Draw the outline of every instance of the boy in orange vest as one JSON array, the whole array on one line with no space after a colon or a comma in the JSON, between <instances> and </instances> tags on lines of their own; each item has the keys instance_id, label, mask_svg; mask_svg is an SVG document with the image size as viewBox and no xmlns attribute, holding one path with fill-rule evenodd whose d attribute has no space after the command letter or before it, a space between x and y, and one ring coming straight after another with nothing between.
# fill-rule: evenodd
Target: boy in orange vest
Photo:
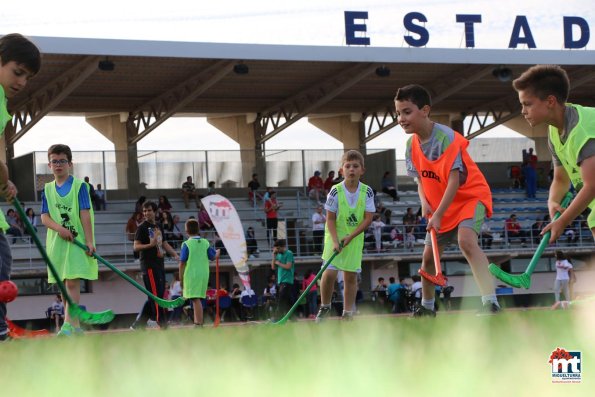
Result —
<instances>
[{"instance_id":1,"label":"boy in orange vest","mask_svg":"<svg viewBox=\"0 0 595 397\"><path fill-rule=\"evenodd\" d=\"M431 98L426 89L418 85L409 85L398 89L395 99L396 110L399 123L406 133L414 135L407 141L406 156L407 175L418 178L418 189L423 215L431 215L426 230L436 230L440 255L451 241L457 240L461 250L470 265L482 296L482 314L496 314L500 309L495 292L493 280L488 270L489 261L477 243L484 218L492 216L492 201L490 189L483 175L466 150L469 143L464 137L447 126L433 122L429 117L431 106ZM434 286L430 281L422 279L422 304L414 313L414 317L435 316L434 305L435 295ZM430 236L427 232L421 268L432 275L434 271Z\"/></svg>"}]
</instances>

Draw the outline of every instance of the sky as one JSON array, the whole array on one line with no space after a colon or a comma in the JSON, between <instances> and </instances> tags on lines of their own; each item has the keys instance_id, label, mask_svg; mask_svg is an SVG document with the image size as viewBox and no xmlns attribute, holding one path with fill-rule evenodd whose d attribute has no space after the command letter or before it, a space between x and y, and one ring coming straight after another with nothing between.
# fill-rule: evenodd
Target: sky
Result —
<instances>
[{"instance_id":1,"label":"sky","mask_svg":"<svg viewBox=\"0 0 595 397\"><path fill-rule=\"evenodd\" d=\"M516 15L526 16L538 49L563 49L563 16L580 16L595 30L595 9L591 0L567 0L562 3L558 0L493 1L427 0L423 2L408 0L392 0L342 1L338 0L286 2L257 0L207 2L171 0L167 1L117 1L85 2L83 8L80 1L47 1L31 0L25 7L11 3L0 8L0 34L17 32L30 36L43 36L236 43L345 46L344 11L368 11L367 32L371 46L406 47L403 36L409 34L403 24L403 17L410 12L421 12L429 19L426 24L430 37L427 48L462 48L465 44L462 23L456 23L456 14L481 14L482 22L475 25L475 48L507 49ZM172 118L138 143L139 150L172 150L184 148L200 150L239 149L237 144L200 118ZM79 117L55 117L47 116L16 143L14 152L17 156L35 150L46 150L50 144L63 141L67 132L69 145L75 150L113 150L113 145ZM267 147L278 149L343 148L341 143L302 120L267 142ZM402 151L405 135L398 126L369 143L368 148L397 148L397 154ZM502 126L484 135L488 137L516 137L520 136ZM591 51L595 42L592 37L587 47Z\"/></svg>"}]
</instances>

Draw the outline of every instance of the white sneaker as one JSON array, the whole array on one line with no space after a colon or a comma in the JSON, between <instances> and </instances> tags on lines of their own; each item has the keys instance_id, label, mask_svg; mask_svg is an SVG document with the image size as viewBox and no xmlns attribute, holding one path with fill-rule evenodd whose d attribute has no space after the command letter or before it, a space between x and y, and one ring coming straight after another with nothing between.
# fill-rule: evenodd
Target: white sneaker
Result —
<instances>
[{"instance_id":1,"label":"white sneaker","mask_svg":"<svg viewBox=\"0 0 595 397\"><path fill-rule=\"evenodd\" d=\"M147 329L159 329L160 327L157 321L151 320L150 320L151 319L147 320Z\"/></svg>"}]
</instances>

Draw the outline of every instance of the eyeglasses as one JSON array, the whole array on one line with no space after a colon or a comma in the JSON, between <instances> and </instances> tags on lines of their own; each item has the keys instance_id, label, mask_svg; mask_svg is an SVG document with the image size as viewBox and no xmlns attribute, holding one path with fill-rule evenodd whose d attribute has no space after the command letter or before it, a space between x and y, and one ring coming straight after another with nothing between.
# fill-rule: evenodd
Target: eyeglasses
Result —
<instances>
[{"instance_id":1,"label":"eyeglasses","mask_svg":"<svg viewBox=\"0 0 595 397\"><path fill-rule=\"evenodd\" d=\"M65 165L69 163L70 162L66 159L62 159L58 160L51 160L50 163L49 161L50 165L55 165L53 166L60 165Z\"/></svg>"}]
</instances>

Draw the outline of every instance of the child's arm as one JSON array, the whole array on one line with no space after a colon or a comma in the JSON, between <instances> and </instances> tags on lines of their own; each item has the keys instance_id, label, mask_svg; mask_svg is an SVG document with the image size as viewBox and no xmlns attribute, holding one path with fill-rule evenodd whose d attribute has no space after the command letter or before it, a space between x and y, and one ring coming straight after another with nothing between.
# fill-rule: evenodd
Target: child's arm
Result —
<instances>
[{"instance_id":1,"label":"child's arm","mask_svg":"<svg viewBox=\"0 0 595 397\"><path fill-rule=\"evenodd\" d=\"M337 235L336 224L336 213L327 210L327 221L328 231L331 237L333 244L333 248L335 252L339 252L342 250L341 249Z\"/></svg>"},{"instance_id":2,"label":"child's arm","mask_svg":"<svg viewBox=\"0 0 595 397\"><path fill-rule=\"evenodd\" d=\"M430 231L432 228L437 232L439 232L442 218L445 212L448 208L452 202L454 198L459 187L459 169L453 169L450 173L448 178L447 187L438 207L435 211L430 219L429 219L426 230Z\"/></svg>"},{"instance_id":3,"label":"child's arm","mask_svg":"<svg viewBox=\"0 0 595 397\"><path fill-rule=\"evenodd\" d=\"M90 257L96 250L93 239L93 230L91 220L90 211L87 209L81 209L80 212L81 223L85 234L85 243L88 249L87 253Z\"/></svg>"},{"instance_id":4,"label":"child's arm","mask_svg":"<svg viewBox=\"0 0 595 397\"><path fill-rule=\"evenodd\" d=\"M17 190L14 184L8 178L8 169L5 163L0 161L0 194L5 197L7 202L11 202L17 194Z\"/></svg>"},{"instance_id":5,"label":"child's arm","mask_svg":"<svg viewBox=\"0 0 595 397\"><path fill-rule=\"evenodd\" d=\"M277 269L276 268L276 260L277 248L275 247L273 247L272 255L271 268L273 270Z\"/></svg>"},{"instance_id":6,"label":"child's arm","mask_svg":"<svg viewBox=\"0 0 595 397\"><path fill-rule=\"evenodd\" d=\"M186 263L187 262L182 261L181 260L179 264L179 268L180 284L181 288L183 288L184 278L184 274Z\"/></svg>"},{"instance_id":7,"label":"child's arm","mask_svg":"<svg viewBox=\"0 0 595 397\"><path fill-rule=\"evenodd\" d=\"M370 225L372 221L374 213L370 212L365 212L364 217L364 219L352 233L345 237L342 241L344 246L346 246L357 236L366 230Z\"/></svg>"},{"instance_id":8,"label":"child's arm","mask_svg":"<svg viewBox=\"0 0 595 397\"><path fill-rule=\"evenodd\" d=\"M53 230L57 232L61 238L68 241L72 241L74 237L70 231L62 226L55 222L48 213L42 213L41 216L42 224L48 228Z\"/></svg>"},{"instance_id":9,"label":"child's arm","mask_svg":"<svg viewBox=\"0 0 595 397\"><path fill-rule=\"evenodd\" d=\"M431 215L432 211L432 209L427 200L425 196L421 182L419 182L418 185L418 193L420 200L422 212L422 216L426 216Z\"/></svg>"},{"instance_id":10,"label":"child's arm","mask_svg":"<svg viewBox=\"0 0 595 397\"><path fill-rule=\"evenodd\" d=\"M548 208L552 219L557 211L561 212L561 216L543 229L541 235L551 231L549 243L553 243L563 233L565 228L579 215L584 211L595 198L595 155L583 160L580 166L580 171L583 182L583 186L572 202L566 210L562 209L560 203L568 188L570 181L568 176L563 167L555 167L554 172L554 179L551 184L548 201Z\"/></svg>"}]
</instances>

